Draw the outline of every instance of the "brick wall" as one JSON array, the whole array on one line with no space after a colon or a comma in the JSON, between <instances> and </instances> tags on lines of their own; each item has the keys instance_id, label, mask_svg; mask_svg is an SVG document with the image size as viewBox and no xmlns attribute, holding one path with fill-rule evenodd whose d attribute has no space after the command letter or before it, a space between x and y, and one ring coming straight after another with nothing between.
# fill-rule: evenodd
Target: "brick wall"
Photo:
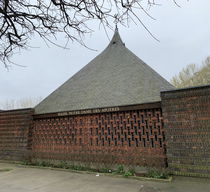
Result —
<instances>
[{"instance_id":1,"label":"brick wall","mask_svg":"<svg viewBox=\"0 0 210 192\"><path fill-rule=\"evenodd\" d=\"M210 178L210 85L206 86L203 86L191 88L181 89L170 91L161 92L162 106L163 115L165 127L166 140L167 148L167 152L169 168L173 174L189 176L208 177Z\"/></svg>"},{"instance_id":2,"label":"brick wall","mask_svg":"<svg viewBox=\"0 0 210 192\"><path fill-rule=\"evenodd\" d=\"M34 125L32 149L37 158L49 160L61 160L75 162L81 162L89 164L120 165L120 164L125 165L162 168L166 167L165 143L165 139L163 126L163 122L160 109L139 110L117 112L83 115L76 115L60 117L36 118L34 117Z\"/></svg>"},{"instance_id":3,"label":"brick wall","mask_svg":"<svg viewBox=\"0 0 210 192\"><path fill-rule=\"evenodd\" d=\"M31 137L30 133L30 129L33 122L32 114L34 113L34 109L21 109L19 110L0 111L0 158L1 160L10 159L14 160L21 159L23 152L30 148L30 141Z\"/></svg>"}]
</instances>

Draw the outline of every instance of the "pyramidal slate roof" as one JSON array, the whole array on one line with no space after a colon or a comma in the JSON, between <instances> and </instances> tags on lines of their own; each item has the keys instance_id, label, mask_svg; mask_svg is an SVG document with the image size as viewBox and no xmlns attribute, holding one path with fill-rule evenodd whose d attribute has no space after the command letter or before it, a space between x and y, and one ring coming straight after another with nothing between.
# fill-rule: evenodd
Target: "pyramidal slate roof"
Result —
<instances>
[{"instance_id":1,"label":"pyramidal slate roof","mask_svg":"<svg viewBox=\"0 0 210 192\"><path fill-rule=\"evenodd\" d=\"M117 27L116 27L114 35L111 41L105 50L79 71L53 92L35 107L35 113L38 114L58 112L67 111L98 108L120 106L130 105L153 102L160 101L160 90L170 90L175 88L150 67L130 51L125 46L120 37Z\"/></svg>"}]
</instances>

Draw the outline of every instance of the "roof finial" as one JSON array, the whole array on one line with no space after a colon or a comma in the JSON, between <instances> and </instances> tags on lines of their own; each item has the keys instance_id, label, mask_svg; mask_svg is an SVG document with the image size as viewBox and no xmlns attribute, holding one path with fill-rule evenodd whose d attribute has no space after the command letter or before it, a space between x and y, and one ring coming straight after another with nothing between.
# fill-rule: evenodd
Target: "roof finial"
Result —
<instances>
[{"instance_id":1,"label":"roof finial","mask_svg":"<svg viewBox=\"0 0 210 192\"><path fill-rule=\"evenodd\" d=\"M114 36L112 37L112 41L111 39L109 46L108 44L108 47L112 46L111 47L114 45L115 46L123 45L123 43L119 34L118 28L116 23L115 25L115 29Z\"/></svg>"},{"instance_id":2,"label":"roof finial","mask_svg":"<svg viewBox=\"0 0 210 192\"><path fill-rule=\"evenodd\" d=\"M115 33L119 31L118 30L117 24L116 22L115 29Z\"/></svg>"}]
</instances>

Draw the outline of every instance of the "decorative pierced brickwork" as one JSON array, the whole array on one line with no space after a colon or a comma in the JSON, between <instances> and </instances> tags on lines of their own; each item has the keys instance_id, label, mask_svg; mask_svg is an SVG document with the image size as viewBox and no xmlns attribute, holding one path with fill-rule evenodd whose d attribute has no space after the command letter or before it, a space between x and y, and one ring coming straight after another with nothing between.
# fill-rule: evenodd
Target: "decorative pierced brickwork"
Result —
<instances>
[{"instance_id":1,"label":"decorative pierced brickwork","mask_svg":"<svg viewBox=\"0 0 210 192\"><path fill-rule=\"evenodd\" d=\"M22 109L20 110L0 111L0 159L10 159L14 160L21 159L22 156L24 152L25 151L30 148L29 144L31 139L32 139L30 133L30 129L33 122L32 114L34 113L34 109Z\"/></svg>"},{"instance_id":2,"label":"decorative pierced brickwork","mask_svg":"<svg viewBox=\"0 0 210 192\"><path fill-rule=\"evenodd\" d=\"M163 122L160 109L153 109L149 110L141 110L118 112L102 113L98 114L80 115L69 116L49 118L40 118L34 120L33 142L32 144L33 152L43 159L53 159L84 162L95 163L132 165L138 166L159 167L166 167L165 142L165 136L163 126Z\"/></svg>"},{"instance_id":3,"label":"decorative pierced brickwork","mask_svg":"<svg viewBox=\"0 0 210 192\"><path fill-rule=\"evenodd\" d=\"M210 86L201 86L192 88L180 89L175 91L161 92L163 114L165 126L167 149L167 154L168 158L169 168L173 174L191 176L210 177Z\"/></svg>"}]
</instances>

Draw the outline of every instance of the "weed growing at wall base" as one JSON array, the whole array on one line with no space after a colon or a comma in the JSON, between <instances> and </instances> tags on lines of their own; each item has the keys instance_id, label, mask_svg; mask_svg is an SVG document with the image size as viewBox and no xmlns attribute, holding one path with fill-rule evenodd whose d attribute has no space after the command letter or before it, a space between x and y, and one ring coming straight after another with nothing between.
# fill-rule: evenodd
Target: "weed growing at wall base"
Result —
<instances>
[{"instance_id":1,"label":"weed growing at wall base","mask_svg":"<svg viewBox=\"0 0 210 192\"><path fill-rule=\"evenodd\" d=\"M4 168L6 169L0 169L0 172L6 172L12 170L8 168Z\"/></svg>"},{"instance_id":2,"label":"weed growing at wall base","mask_svg":"<svg viewBox=\"0 0 210 192\"><path fill-rule=\"evenodd\" d=\"M124 169L123 165L119 165L117 169L117 172L120 173L124 171Z\"/></svg>"},{"instance_id":3,"label":"weed growing at wall base","mask_svg":"<svg viewBox=\"0 0 210 192\"><path fill-rule=\"evenodd\" d=\"M146 176L150 178L157 178L166 179L168 177L166 173L164 172L161 174L159 174L156 170L152 170L152 171L146 173Z\"/></svg>"},{"instance_id":4,"label":"weed growing at wall base","mask_svg":"<svg viewBox=\"0 0 210 192\"><path fill-rule=\"evenodd\" d=\"M122 175L125 177L132 176L132 173L128 171L127 171Z\"/></svg>"},{"instance_id":5,"label":"weed growing at wall base","mask_svg":"<svg viewBox=\"0 0 210 192\"><path fill-rule=\"evenodd\" d=\"M39 161L30 162L26 161L24 161L20 164L25 165L29 165L41 167L49 167L66 169L82 171L94 172L103 173L108 173L117 175L121 175L125 177L135 176L144 177L155 178L160 179L164 179L168 178L168 175L164 172L161 174L160 174L155 170L146 173L136 173L134 169L133 168L131 173L131 171L124 171L124 169L123 165L119 165L117 168L117 170L113 170L104 168L99 169L95 169L88 166L75 165L71 165L64 161L61 161L61 162L57 164L53 163L50 163L46 161L39 162Z\"/></svg>"}]
</instances>

